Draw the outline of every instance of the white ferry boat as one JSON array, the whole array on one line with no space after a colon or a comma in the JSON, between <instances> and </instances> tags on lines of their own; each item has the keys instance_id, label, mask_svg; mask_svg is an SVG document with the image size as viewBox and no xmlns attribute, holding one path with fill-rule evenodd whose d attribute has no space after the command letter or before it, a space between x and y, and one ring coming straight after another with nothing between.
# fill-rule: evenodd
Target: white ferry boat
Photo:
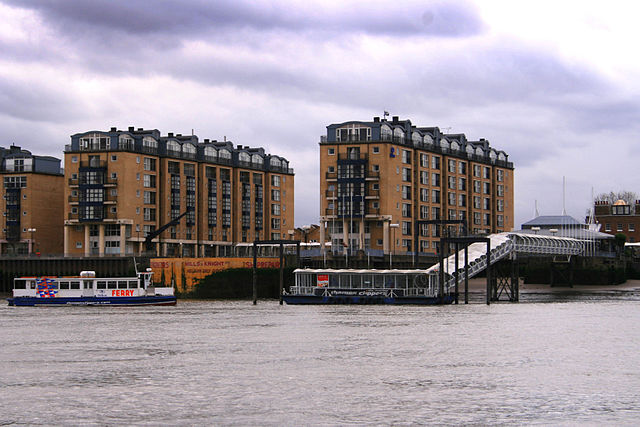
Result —
<instances>
[{"instance_id":1,"label":"white ferry boat","mask_svg":"<svg viewBox=\"0 0 640 427\"><path fill-rule=\"evenodd\" d=\"M22 277L14 279L13 298L8 298L8 305L13 306L47 306L70 305L114 305L118 306L139 305L176 305L176 299L173 287L154 287L151 279L153 274L150 268L146 271L137 273L137 277L123 278L96 278L94 271L82 271L79 277Z\"/></svg>"},{"instance_id":2,"label":"white ferry boat","mask_svg":"<svg viewBox=\"0 0 640 427\"><path fill-rule=\"evenodd\" d=\"M287 293L283 293L283 300L289 304L415 304L419 305L448 304L454 302L455 294L446 289L441 294L438 284L437 272L430 272L426 270L382 270L368 269L364 270L346 269L294 269L295 283Z\"/></svg>"}]
</instances>

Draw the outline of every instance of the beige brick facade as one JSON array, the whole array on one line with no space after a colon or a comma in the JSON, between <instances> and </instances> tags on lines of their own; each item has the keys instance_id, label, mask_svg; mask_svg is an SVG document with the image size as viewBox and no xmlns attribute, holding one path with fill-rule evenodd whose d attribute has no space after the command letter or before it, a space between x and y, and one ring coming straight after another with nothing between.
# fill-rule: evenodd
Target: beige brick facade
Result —
<instances>
[{"instance_id":1,"label":"beige brick facade","mask_svg":"<svg viewBox=\"0 0 640 427\"><path fill-rule=\"evenodd\" d=\"M290 239L289 229L293 229L294 213L293 197L295 176L286 159L264 153L264 149L234 146L230 143L205 140L202 144L195 136L169 135L161 138L158 131L129 128L128 131L89 132L72 136L72 144L65 149L65 173L68 183L65 193L68 203L65 209L65 252L88 255L135 254L144 251L143 244L146 236L186 212L177 224L169 227L153 240L153 252L159 256L213 256L230 253L230 245L261 239Z\"/></svg>"},{"instance_id":2,"label":"beige brick facade","mask_svg":"<svg viewBox=\"0 0 640 427\"><path fill-rule=\"evenodd\" d=\"M3 228L0 240L0 253L4 255L43 255L62 254L63 248L64 177L60 169L60 160L52 157L32 155L29 151L13 146L8 149L0 148L2 159L2 167L1 172L3 184L2 190Z\"/></svg>"},{"instance_id":3,"label":"beige brick facade","mask_svg":"<svg viewBox=\"0 0 640 427\"><path fill-rule=\"evenodd\" d=\"M418 221L444 219L465 220L471 234L486 234L511 230L513 226L514 194L513 168L505 153L491 148L486 140L468 141L463 134L445 135L436 128L416 128L407 120L386 121L375 118L373 122L350 122L328 126L327 136L320 142L321 195L321 218L322 240L331 241L334 251L343 247L380 250L386 253L413 252L417 235L420 253L436 253L443 230L435 224L418 224Z\"/></svg>"}]
</instances>

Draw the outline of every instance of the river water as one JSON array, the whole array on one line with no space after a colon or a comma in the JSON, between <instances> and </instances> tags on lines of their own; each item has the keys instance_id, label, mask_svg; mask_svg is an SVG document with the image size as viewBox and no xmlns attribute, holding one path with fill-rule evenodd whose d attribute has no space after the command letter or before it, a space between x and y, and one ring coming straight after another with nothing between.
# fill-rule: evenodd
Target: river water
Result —
<instances>
[{"instance_id":1,"label":"river water","mask_svg":"<svg viewBox=\"0 0 640 427\"><path fill-rule=\"evenodd\" d=\"M521 304L482 304L479 296L474 304L438 307L363 306L281 306L273 301L259 301L256 307L248 301L180 301L176 307L64 307L54 308L0 307L0 425L377 425L497 425L635 425L640 419L640 297L637 293L605 294L592 296L523 296Z\"/></svg>"}]
</instances>

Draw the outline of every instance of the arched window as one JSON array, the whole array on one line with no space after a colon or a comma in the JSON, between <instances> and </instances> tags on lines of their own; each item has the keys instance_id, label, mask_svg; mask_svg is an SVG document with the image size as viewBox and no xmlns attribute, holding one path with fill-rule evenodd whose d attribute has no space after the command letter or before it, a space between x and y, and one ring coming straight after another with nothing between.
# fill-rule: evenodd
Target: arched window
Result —
<instances>
[{"instance_id":1,"label":"arched window","mask_svg":"<svg viewBox=\"0 0 640 427\"><path fill-rule=\"evenodd\" d=\"M428 145L432 145L433 144L433 140L431 136L429 135L424 135L423 142L424 140L424 144Z\"/></svg>"},{"instance_id":2,"label":"arched window","mask_svg":"<svg viewBox=\"0 0 640 427\"><path fill-rule=\"evenodd\" d=\"M157 149L158 143L155 139L155 138L149 136L145 136L144 138L143 136L143 151L149 153L157 153Z\"/></svg>"},{"instance_id":3,"label":"arched window","mask_svg":"<svg viewBox=\"0 0 640 427\"><path fill-rule=\"evenodd\" d=\"M228 160L231 159L231 152L226 149L221 149L220 151L219 149L218 155L220 159L224 159Z\"/></svg>"},{"instance_id":4,"label":"arched window","mask_svg":"<svg viewBox=\"0 0 640 427\"><path fill-rule=\"evenodd\" d=\"M467 152L467 154L473 155L474 153L474 149L472 145L471 144L467 144L465 151Z\"/></svg>"},{"instance_id":5,"label":"arched window","mask_svg":"<svg viewBox=\"0 0 640 427\"><path fill-rule=\"evenodd\" d=\"M440 141L440 147L444 149L445 150L449 149L449 143L447 139L446 138L442 138Z\"/></svg>"},{"instance_id":6,"label":"arched window","mask_svg":"<svg viewBox=\"0 0 640 427\"><path fill-rule=\"evenodd\" d=\"M212 161L213 161L217 160L218 156L218 152L215 148L210 146L205 146L204 151L205 160Z\"/></svg>"},{"instance_id":7,"label":"arched window","mask_svg":"<svg viewBox=\"0 0 640 427\"><path fill-rule=\"evenodd\" d=\"M190 143L184 143L182 147L183 153L186 157L191 158L195 158L197 150L195 146Z\"/></svg>"},{"instance_id":8,"label":"arched window","mask_svg":"<svg viewBox=\"0 0 640 427\"><path fill-rule=\"evenodd\" d=\"M251 160L251 156L246 152L243 151L239 152L238 157L239 161L247 164L247 166L250 162Z\"/></svg>"},{"instance_id":9,"label":"arched window","mask_svg":"<svg viewBox=\"0 0 640 427\"><path fill-rule=\"evenodd\" d=\"M262 166L264 162L263 157L257 154L253 154L255 155L252 155L252 164L256 166Z\"/></svg>"},{"instance_id":10,"label":"arched window","mask_svg":"<svg viewBox=\"0 0 640 427\"><path fill-rule=\"evenodd\" d=\"M495 151L496 150L491 149L489 153L489 156L492 161L496 159L497 155Z\"/></svg>"},{"instance_id":11,"label":"arched window","mask_svg":"<svg viewBox=\"0 0 640 427\"><path fill-rule=\"evenodd\" d=\"M479 156L484 156L484 150L480 147L476 147L475 152L476 155Z\"/></svg>"},{"instance_id":12,"label":"arched window","mask_svg":"<svg viewBox=\"0 0 640 427\"><path fill-rule=\"evenodd\" d=\"M450 147L452 151L458 151L460 147L458 142L456 141L452 141Z\"/></svg>"},{"instance_id":13,"label":"arched window","mask_svg":"<svg viewBox=\"0 0 640 427\"><path fill-rule=\"evenodd\" d=\"M282 162L282 168L284 169L288 169L289 165L289 162L283 159Z\"/></svg>"},{"instance_id":14,"label":"arched window","mask_svg":"<svg viewBox=\"0 0 640 427\"><path fill-rule=\"evenodd\" d=\"M405 135L404 131L401 128L397 127L393 129L393 132L394 142L403 142Z\"/></svg>"},{"instance_id":15,"label":"arched window","mask_svg":"<svg viewBox=\"0 0 640 427\"><path fill-rule=\"evenodd\" d=\"M386 141L388 141L392 139L392 135L393 135L391 128L387 125L386 124L381 126L381 140Z\"/></svg>"},{"instance_id":16,"label":"arched window","mask_svg":"<svg viewBox=\"0 0 640 427\"><path fill-rule=\"evenodd\" d=\"M412 133L412 141L414 146L418 146L421 145L423 140L421 135L419 132L415 131L413 132Z\"/></svg>"},{"instance_id":17,"label":"arched window","mask_svg":"<svg viewBox=\"0 0 640 427\"><path fill-rule=\"evenodd\" d=\"M169 140L171 141L167 141L167 153L168 155L179 156L181 152L181 146L177 141Z\"/></svg>"},{"instance_id":18,"label":"arched window","mask_svg":"<svg viewBox=\"0 0 640 427\"><path fill-rule=\"evenodd\" d=\"M109 135L98 133L92 133L86 135L80 139L80 150L105 150L109 149L110 139Z\"/></svg>"},{"instance_id":19,"label":"arched window","mask_svg":"<svg viewBox=\"0 0 640 427\"><path fill-rule=\"evenodd\" d=\"M279 158L275 157L271 157L270 162L270 166L276 167L280 167L281 166L281 162Z\"/></svg>"},{"instance_id":20,"label":"arched window","mask_svg":"<svg viewBox=\"0 0 640 427\"><path fill-rule=\"evenodd\" d=\"M498 155L498 160L502 161L506 161L506 157L504 153L502 152L501 151Z\"/></svg>"},{"instance_id":21,"label":"arched window","mask_svg":"<svg viewBox=\"0 0 640 427\"><path fill-rule=\"evenodd\" d=\"M134 141L130 134L121 134L118 139L118 149L123 150L133 150L134 146Z\"/></svg>"}]
</instances>

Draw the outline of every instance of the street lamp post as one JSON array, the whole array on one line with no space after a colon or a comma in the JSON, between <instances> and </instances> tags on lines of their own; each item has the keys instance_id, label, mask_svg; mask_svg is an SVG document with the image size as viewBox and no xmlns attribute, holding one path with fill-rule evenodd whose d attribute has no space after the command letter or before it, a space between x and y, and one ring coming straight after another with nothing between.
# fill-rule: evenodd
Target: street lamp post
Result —
<instances>
[{"instance_id":1,"label":"street lamp post","mask_svg":"<svg viewBox=\"0 0 640 427\"><path fill-rule=\"evenodd\" d=\"M33 254L35 251L34 237L34 233L37 231L36 228L28 228L27 231L31 233L30 248L30 254Z\"/></svg>"},{"instance_id":2,"label":"street lamp post","mask_svg":"<svg viewBox=\"0 0 640 427\"><path fill-rule=\"evenodd\" d=\"M399 227L399 224L397 223L392 223L388 226L392 229L393 229L393 238L391 243L392 245L390 249L390 269L392 269L392 259L393 253L395 250L395 229Z\"/></svg>"}]
</instances>

